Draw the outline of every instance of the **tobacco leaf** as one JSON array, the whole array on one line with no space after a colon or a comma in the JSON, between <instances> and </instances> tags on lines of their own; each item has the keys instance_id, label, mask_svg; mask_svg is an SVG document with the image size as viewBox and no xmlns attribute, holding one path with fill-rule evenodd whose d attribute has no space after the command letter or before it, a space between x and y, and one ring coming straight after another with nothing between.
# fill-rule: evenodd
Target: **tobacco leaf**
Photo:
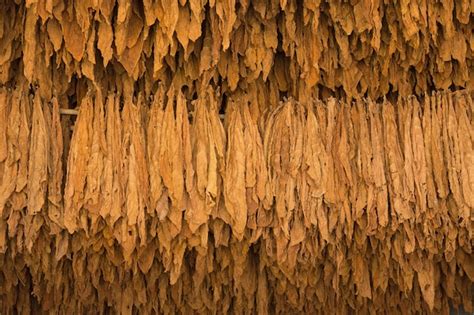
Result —
<instances>
[{"instance_id":1,"label":"tobacco leaf","mask_svg":"<svg viewBox=\"0 0 474 315\"><path fill-rule=\"evenodd\" d=\"M40 212L45 203L48 178L48 165L50 145L46 128L46 122L42 106L42 102L38 94L33 103L32 123L30 152L28 170L28 215L34 215Z\"/></svg>"},{"instance_id":2,"label":"tobacco leaf","mask_svg":"<svg viewBox=\"0 0 474 315\"><path fill-rule=\"evenodd\" d=\"M71 234L78 229L79 225L80 214L85 201L84 198L87 175L87 166L90 158L91 148L91 141L93 118L93 101L89 94L82 101L72 137L70 146L70 150L68 155L66 181L64 192L64 225Z\"/></svg>"}]
</instances>

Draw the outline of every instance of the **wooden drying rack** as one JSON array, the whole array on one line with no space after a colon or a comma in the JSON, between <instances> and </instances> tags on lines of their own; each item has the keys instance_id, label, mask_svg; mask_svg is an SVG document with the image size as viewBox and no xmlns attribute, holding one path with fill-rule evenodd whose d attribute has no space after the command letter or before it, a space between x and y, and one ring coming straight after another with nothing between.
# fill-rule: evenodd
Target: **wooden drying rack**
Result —
<instances>
[{"instance_id":1,"label":"wooden drying rack","mask_svg":"<svg viewBox=\"0 0 474 315\"><path fill-rule=\"evenodd\" d=\"M60 108L59 111L61 115L73 115L77 116L79 112L78 110L74 109L72 109ZM219 114L220 119L223 120L225 116L224 114Z\"/></svg>"},{"instance_id":2,"label":"wooden drying rack","mask_svg":"<svg viewBox=\"0 0 474 315\"><path fill-rule=\"evenodd\" d=\"M60 114L65 115L78 115L78 110L73 109L69 109L61 108L59 110Z\"/></svg>"}]
</instances>

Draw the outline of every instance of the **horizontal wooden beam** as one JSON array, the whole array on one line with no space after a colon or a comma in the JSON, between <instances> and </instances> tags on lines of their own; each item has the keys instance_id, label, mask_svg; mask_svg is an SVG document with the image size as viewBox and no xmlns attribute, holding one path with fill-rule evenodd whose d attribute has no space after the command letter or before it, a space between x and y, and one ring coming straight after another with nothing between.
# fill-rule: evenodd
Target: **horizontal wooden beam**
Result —
<instances>
[{"instance_id":1,"label":"horizontal wooden beam","mask_svg":"<svg viewBox=\"0 0 474 315\"><path fill-rule=\"evenodd\" d=\"M60 114L65 115L78 115L79 111L75 109L71 109L61 108L59 110ZM220 119L223 120L225 116L224 114L219 114ZM190 116L191 118L191 115Z\"/></svg>"}]
</instances>

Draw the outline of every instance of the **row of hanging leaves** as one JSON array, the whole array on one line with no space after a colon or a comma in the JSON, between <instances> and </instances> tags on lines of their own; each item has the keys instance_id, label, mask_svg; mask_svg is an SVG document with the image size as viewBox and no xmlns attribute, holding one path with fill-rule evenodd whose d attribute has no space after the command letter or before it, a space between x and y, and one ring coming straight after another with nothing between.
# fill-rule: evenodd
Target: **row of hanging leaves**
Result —
<instances>
[{"instance_id":1,"label":"row of hanging leaves","mask_svg":"<svg viewBox=\"0 0 474 315\"><path fill-rule=\"evenodd\" d=\"M58 99L45 100L21 87L0 90L0 311L29 313L37 307L47 312L108 312L209 313L242 312L273 313L287 312L326 313L337 308L365 313L379 311L411 313L448 311L449 304L473 311L474 256L472 252L474 217L474 106L469 92L437 93L422 99L410 97L380 104L365 99L349 104L331 99L325 102L314 100L302 103L290 98L259 116L251 114L255 98L245 94L228 99L223 122L218 115L222 96L208 85L192 103L186 100L180 90L160 88L152 97L106 92L91 87L82 100L70 141L64 136L70 126L61 114Z\"/></svg>"},{"instance_id":2,"label":"row of hanging leaves","mask_svg":"<svg viewBox=\"0 0 474 315\"><path fill-rule=\"evenodd\" d=\"M330 1L267 0L263 1L233 0L132 0L1 0L0 39L0 83L5 84L23 73L30 83L39 83L41 96L49 100L55 92L59 95L68 91L70 79L79 76L100 84L106 78L119 81L122 75L150 86L155 80L166 81L177 80L195 89L210 78L222 87L222 93L230 94L237 90L257 89L266 94L266 101L277 105L283 94L288 94L301 101L319 89L323 96L340 91L350 97L367 96L376 99L394 91L403 96L418 95L432 89L446 89L452 87L462 87L470 89L474 88L474 36L472 15L474 11L473 0L428 1L384 1L380 0Z\"/></svg>"}]
</instances>

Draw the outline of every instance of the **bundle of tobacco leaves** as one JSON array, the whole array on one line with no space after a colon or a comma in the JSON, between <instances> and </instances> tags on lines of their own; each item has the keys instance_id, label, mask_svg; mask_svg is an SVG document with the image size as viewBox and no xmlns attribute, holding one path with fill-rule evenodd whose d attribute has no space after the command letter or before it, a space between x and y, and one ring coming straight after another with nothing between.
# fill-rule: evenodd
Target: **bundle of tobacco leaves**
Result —
<instances>
[{"instance_id":1,"label":"bundle of tobacco leaves","mask_svg":"<svg viewBox=\"0 0 474 315\"><path fill-rule=\"evenodd\" d=\"M256 313L260 314L287 313L447 313L452 308L474 312L474 35L474 0L353 0L349 1L309 0L0 0L0 313Z\"/></svg>"},{"instance_id":2,"label":"bundle of tobacco leaves","mask_svg":"<svg viewBox=\"0 0 474 315\"><path fill-rule=\"evenodd\" d=\"M473 253L474 211L474 107L471 94L465 91L433 93L422 98L411 96L381 103L362 98L349 104L332 98L325 101L310 99L303 103L290 98L256 116L255 99L247 93L227 100L225 115L221 121L218 105L224 96L207 85L195 101L187 101L182 90L160 86L152 96L107 92L91 87L81 100L71 139L65 141L70 117L61 114L59 98L48 100L20 85L14 89L0 88L0 305L2 312L31 312L210 313L233 312L277 313L298 312L306 313L351 312L400 312L405 313L448 312L450 305L473 311L474 257Z\"/></svg>"},{"instance_id":3,"label":"bundle of tobacco leaves","mask_svg":"<svg viewBox=\"0 0 474 315\"><path fill-rule=\"evenodd\" d=\"M301 101L309 95L326 97L332 95L345 95L349 97L370 96L373 100L393 92L405 96L425 93L430 90L457 87L472 89L474 85L474 24L472 18L474 7L472 0L418 1L355 0L351 1L245 0L132 0L1 0L0 41L0 84L17 79L21 73L31 84L38 84L41 96L49 100L54 93L69 93L70 82L83 79L103 85L121 85L121 75L142 83L144 92L157 81L168 83L175 81L189 86L189 96L210 82L220 87L222 95L258 90L267 105L277 106L283 95L290 95Z\"/></svg>"}]
</instances>

